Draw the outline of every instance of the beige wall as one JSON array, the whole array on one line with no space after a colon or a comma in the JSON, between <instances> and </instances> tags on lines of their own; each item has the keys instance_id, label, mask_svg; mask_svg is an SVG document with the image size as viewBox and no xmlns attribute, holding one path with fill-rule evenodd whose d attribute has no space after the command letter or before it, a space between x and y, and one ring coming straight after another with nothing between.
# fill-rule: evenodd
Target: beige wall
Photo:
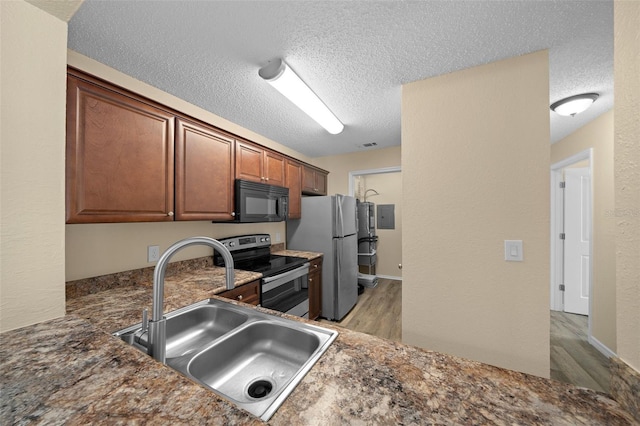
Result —
<instances>
[{"instance_id":1,"label":"beige wall","mask_svg":"<svg viewBox=\"0 0 640 426\"><path fill-rule=\"evenodd\" d=\"M399 145L394 147L364 151L340 155L321 157L313 159L313 164L330 172L328 179L328 194L349 194L349 172L401 166L401 149Z\"/></svg>"},{"instance_id":2,"label":"beige wall","mask_svg":"<svg viewBox=\"0 0 640 426\"><path fill-rule=\"evenodd\" d=\"M82 224L66 225L66 280L69 281L146 267L156 265L147 261L147 246L158 245L162 254L175 241L194 236L206 236L214 238L220 238L253 233L270 233L273 243L284 242L286 238L285 222L250 224L213 224L209 221L188 221L184 222L93 224ZM182 250L172 257L172 262L205 256L210 256L212 252L211 248L195 246Z\"/></svg>"},{"instance_id":3,"label":"beige wall","mask_svg":"<svg viewBox=\"0 0 640 426\"><path fill-rule=\"evenodd\" d=\"M614 353L616 349L616 315L615 238L614 197L613 138L614 112L609 111L565 138L551 146L551 164L558 162L593 147L593 229L593 267L591 313L591 331L593 336Z\"/></svg>"},{"instance_id":4,"label":"beige wall","mask_svg":"<svg viewBox=\"0 0 640 426\"><path fill-rule=\"evenodd\" d=\"M368 201L386 204L396 204L396 230L377 230L380 239L378 246L378 264L376 270L376 274L388 277L402 278L402 270L398 268L398 264L402 262L402 208L401 204L402 192L402 172L369 175L364 179L366 183L366 189L371 188L376 189L381 195L368 197ZM328 179L328 194L349 194L349 173L357 171L381 169L401 166L401 146L393 147L318 158L313 160L313 164L330 172Z\"/></svg>"},{"instance_id":5,"label":"beige wall","mask_svg":"<svg viewBox=\"0 0 640 426\"><path fill-rule=\"evenodd\" d=\"M159 245L161 252L174 242L183 238L199 235L220 238L254 232L270 233L274 243L286 241L286 230L284 222L272 224L213 224L209 221L190 222L109 224L88 224L66 225L66 281L145 267L154 265L147 262L147 245ZM310 159L305 156L169 94L146 84L69 49L67 61L69 65L101 78L211 124L309 163ZM208 255L212 252L205 247L191 247L176 254L171 261L176 261Z\"/></svg>"},{"instance_id":6,"label":"beige wall","mask_svg":"<svg viewBox=\"0 0 640 426\"><path fill-rule=\"evenodd\" d=\"M614 2L614 29L615 126L614 160L615 170L615 214L617 223L616 246L617 319L617 353L620 358L636 370L640 372L640 128L640 25L640 2Z\"/></svg>"},{"instance_id":7,"label":"beige wall","mask_svg":"<svg viewBox=\"0 0 640 426\"><path fill-rule=\"evenodd\" d=\"M0 331L5 331L64 315L65 309L64 262L64 190L65 90L67 26L64 22L23 1L0 1L1 29L1 125L0 286Z\"/></svg>"},{"instance_id":8,"label":"beige wall","mask_svg":"<svg viewBox=\"0 0 640 426\"><path fill-rule=\"evenodd\" d=\"M402 91L403 226L404 292L402 311L403 342L549 378L550 364L549 339L549 167L548 56L546 50L404 85ZM505 262L504 242L508 239L521 239L524 244L524 262Z\"/></svg>"},{"instance_id":9,"label":"beige wall","mask_svg":"<svg viewBox=\"0 0 640 426\"><path fill-rule=\"evenodd\" d=\"M398 265L402 263L402 175L399 171L392 173L382 173L366 175L362 176L362 195L368 189L375 189L378 193L369 192L367 196L367 201L373 202L377 206L383 204L393 204L395 217L395 229L378 229L379 224L377 220L377 209L376 212L376 233L378 237L376 274L385 278L401 279L402 275L402 271ZM362 272L367 273L369 269L362 267ZM363 196L358 197L363 202Z\"/></svg>"},{"instance_id":10,"label":"beige wall","mask_svg":"<svg viewBox=\"0 0 640 426\"><path fill-rule=\"evenodd\" d=\"M311 159L298 152L214 114L159 89L147 84L72 50L67 49L67 61L69 65L124 88L198 119L244 138L306 162L311 163Z\"/></svg>"}]
</instances>

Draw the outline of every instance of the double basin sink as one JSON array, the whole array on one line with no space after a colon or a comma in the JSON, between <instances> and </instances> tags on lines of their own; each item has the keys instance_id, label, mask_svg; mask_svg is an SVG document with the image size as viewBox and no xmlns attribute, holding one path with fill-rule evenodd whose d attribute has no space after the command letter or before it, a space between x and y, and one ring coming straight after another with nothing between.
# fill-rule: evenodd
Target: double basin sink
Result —
<instances>
[{"instance_id":1,"label":"double basin sink","mask_svg":"<svg viewBox=\"0 0 640 426\"><path fill-rule=\"evenodd\" d=\"M215 392L265 421L269 419L336 338L338 332L309 324L286 319L215 299L208 299L166 314L166 364L186 376L210 388ZM142 324L136 324L113 334L142 351L147 352L147 331L142 329Z\"/></svg>"}]
</instances>

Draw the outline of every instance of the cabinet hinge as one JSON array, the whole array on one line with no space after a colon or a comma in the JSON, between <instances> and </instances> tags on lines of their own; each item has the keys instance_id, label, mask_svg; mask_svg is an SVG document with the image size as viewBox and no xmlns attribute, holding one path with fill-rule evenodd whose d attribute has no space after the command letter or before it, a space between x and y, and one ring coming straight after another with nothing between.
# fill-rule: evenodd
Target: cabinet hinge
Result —
<instances>
[{"instance_id":1,"label":"cabinet hinge","mask_svg":"<svg viewBox=\"0 0 640 426\"><path fill-rule=\"evenodd\" d=\"M564 284L560 284L559 286L559 290L561 291L565 291L565 286Z\"/></svg>"},{"instance_id":2,"label":"cabinet hinge","mask_svg":"<svg viewBox=\"0 0 640 426\"><path fill-rule=\"evenodd\" d=\"M564 234L566 233L560 233L559 235L559 239L564 240L565 240L566 235Z\"/></svg>"},{"instance_id":3,"label":"cabinet hinge","mask_svg":"<svg viewBox=\"0 0 640 426\"><path fill-rule=\"evenodd\" d=\"M562 190L563 189L566 187L566 183L564 182L559 182L559 186Z\"/></svg>"}]
</instances>

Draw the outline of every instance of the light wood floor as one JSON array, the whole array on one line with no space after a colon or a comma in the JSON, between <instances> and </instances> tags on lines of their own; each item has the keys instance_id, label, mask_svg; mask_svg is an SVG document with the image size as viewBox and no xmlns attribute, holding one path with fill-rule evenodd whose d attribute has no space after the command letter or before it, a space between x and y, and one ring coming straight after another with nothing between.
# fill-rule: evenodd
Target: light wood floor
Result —
<instances>
[{"instance_id":1,"label":"light wood floor","mask_svg":"<svg viewBox=\"0 0 640 426\"><path fill-rule=\"evenodd\" d=\"M550 333L551 355L551 378L560 381L608 393L610 376L608 359L587 342L587 317L555 311L551 311L551 328ZM328 322L352 330L396 341L401 342L402 328L401 320L402 282L388 279L380 279L377 287L373 289L367 288L360 296L357 304L348 315L339 322L328 321L321 318L320 322Z\"/></svg>"},{"instance_id":2,"label":"light wood floor","mask_svg":"<svg viewBox=\"0 0 640 426\"><path fill-rule=\"evenodd\" d=\"M328 322L356 331L400 342L401 338L401 311L402 285L401 281L386 279L379 279L378 285L374 288L366 288L363 294L359 295L358 301L354 308L339 322L328 321L321 318L320 322Z\"/></svg>"},{"instance_id":3,"label":"light wood floor","mask_svg":"<svg viewBox=\"0 0 640 426\"><path fill-rule=\"evenodd\" d=\"M610 376L609 369L609 360L589 343L587 339L588 325L588 316L579 315L556 311L551 311L551 378L576 385L608 393Z\"/></svg>"}]
</instances>

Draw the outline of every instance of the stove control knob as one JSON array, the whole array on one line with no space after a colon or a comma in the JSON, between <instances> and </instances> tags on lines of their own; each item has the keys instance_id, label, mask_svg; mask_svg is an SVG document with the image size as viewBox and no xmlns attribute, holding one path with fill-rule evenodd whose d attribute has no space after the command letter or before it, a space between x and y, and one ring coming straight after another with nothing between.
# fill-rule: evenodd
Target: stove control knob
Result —
<instances>
[{"instance_id":1,"label":"stove control knob","mask_svg":"<svg viewBox=\"0 0 640 426\"><path fill-rule=\"evenodd\" d=\"M266 237L264 238L265 242L269 242L270 241L270 237Z\"/></svg>"},{"instance_id":2,"label":"stove control knob","mask_svg":"<svg viewBox=\"0 0 640 426\"><path fill-rule=\"evenodd\" d=\"M231 241L233 242L229 242L229 246L232 247L236 246L235 245L235 242Z\"/></svg>"}]
</instances>

